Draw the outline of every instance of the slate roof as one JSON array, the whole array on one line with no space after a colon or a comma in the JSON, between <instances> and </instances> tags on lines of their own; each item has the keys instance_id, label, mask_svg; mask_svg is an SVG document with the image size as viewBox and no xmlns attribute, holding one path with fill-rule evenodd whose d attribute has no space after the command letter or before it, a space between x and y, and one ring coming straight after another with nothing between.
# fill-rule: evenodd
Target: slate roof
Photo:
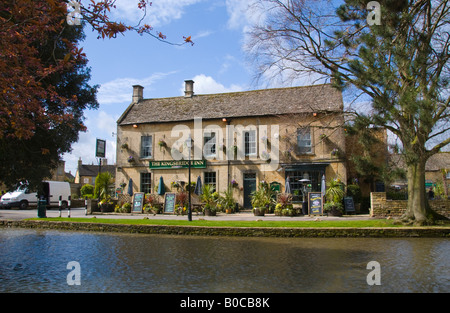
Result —
<instances>
[{"instance_id":1,"label":"slate roof","mask_svg":"<svg viewBox=\"0 0 450 313\"><path fill-rule=\"evenodd\" d=\"M426 164L426 170L429 171L438 171L442 169L450 169L450 152L442 152L435 154L429 158Z\"/></svg>"},{"instance_id":2,"label":"slate roof","mask_svg":"<svg viewBox=\"0 0 450 313\"><path fill-rule=\"evenodd\" d=\"M78 167L79 176L85 176L96 177L98 174L99 166L97 165L88 165L82 164L82 165ZM114 165L102 165L101 168L101 172L106 172L106 171L110 172L113 177L115 177L115 170L116 166Z\"/></svg>"},{"instance_id":3,"label":"slate roof","mask_svg":"<svg viewBox=\"0 0 450 313\"><path fill-rule=\"evenodd\" d=\"M116 123L120 125L127 125L147 123L173 122L193 120L194 116L204 119L211 119L241 117L294 114L317 112L341 112L343 108L342 93L327 84L301 87L279 88L217 94L197 95L190 97L176 97L153 99L143 99L136 103L131 103Z\"/></svg>"}]
</instances>

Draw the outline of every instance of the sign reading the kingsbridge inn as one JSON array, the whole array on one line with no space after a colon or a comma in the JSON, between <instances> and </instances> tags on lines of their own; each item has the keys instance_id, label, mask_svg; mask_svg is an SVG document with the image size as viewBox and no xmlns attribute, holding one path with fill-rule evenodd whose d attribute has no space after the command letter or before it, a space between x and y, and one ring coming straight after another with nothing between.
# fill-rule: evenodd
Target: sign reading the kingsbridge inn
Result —
<instances>
[{"instance_id":1,"label":"sign reading the kingsbridge inn","mask_svg":"<svg viewBox=\"0 0 450 313\"><path fill-rule=\"evenodd\" d=\"M187 160L168 160L166 161L150 161L149 166L150 169L171 169L188 168L189 166L189 161ZM206 168L206 160L191 160L191 168Z\"/></svg>"}]
</instances>

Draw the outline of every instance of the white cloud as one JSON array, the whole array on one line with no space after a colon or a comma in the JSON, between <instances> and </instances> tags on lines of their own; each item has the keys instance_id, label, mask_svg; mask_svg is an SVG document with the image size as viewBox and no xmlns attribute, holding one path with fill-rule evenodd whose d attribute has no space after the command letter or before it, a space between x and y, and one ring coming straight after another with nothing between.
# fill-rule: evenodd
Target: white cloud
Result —
<instances>
[{"instance_id":1,"label":"white cloud","mask_svg":"<svg viewBox=\"0 0 450 313\"><path fill-rule=\"evenodd\" d=\"M229 14L228 27L231 29L237 30L240 29L244 30L249 24L257 22L260 18L264 16L265 9L264 4L260 3L256 0L249 0L245 1L239 0L226 0L226 5L228 16Z\"/></svg>"},{"instance_id":2,"label":"white cloud","mask_svg":"<svg viewBox=\"0 0 450 313\"><path fill-rule=\"evenodd\" d=\"M126 102L131 103L132 95L132 86L137 84L141 85L145 88L150 86L157 81L164 78L169 75L170 75L176 72L174 71L170 72L164 73L155 73L148 77L142 79L134 78L118 78L108 82L101 84L98 93L97 97L100 104L107 104L122 103Z\"/></svg>"},{"instance_id":3,"label":"white cloud","mask_svg":"<svg viewBox=\"0 0 450 313\"><path fill-rule=\"evenodd\" d=\"M114 164L116 159L116 138L111 135L116 132L116 122L119 116L114 116L104 111L89 112L85 122L87 129L85 133L80 133L78 141L72 145L72 152L63 155L63 159L66 163L65 168L66 172L71 171L72 174L75 175L79 158L81 158L83 164L94 164L98 165L98 161L95 155L96 140L97 138L106 140L106 159L108 160L108 164Z\"/></svg>"},{"instance_id":4,"label":"white cloud","mask_svg":"<svg viewBox=\"0 0 450 313\"><path fill-rule=\"evenodd\" d=\"M235 92L244 90L244 87L234 84L227 87L220 83L214 80L211 76L207 76L204 74L200 74L195 76L192 80L194 81L194 94L209 94L220 93ZM181 94L184 94L185 84L183 83L180 89Z\"/></svg>"}]
</instances>

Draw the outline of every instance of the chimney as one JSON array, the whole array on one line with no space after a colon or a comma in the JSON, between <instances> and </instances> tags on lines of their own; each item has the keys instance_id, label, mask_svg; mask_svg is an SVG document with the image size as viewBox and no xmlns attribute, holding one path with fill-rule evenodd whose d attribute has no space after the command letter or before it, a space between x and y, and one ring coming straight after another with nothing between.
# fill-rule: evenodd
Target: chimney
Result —
<instances>
[{"instance_id":1,"label":"chimney","mask_svg":"<svg viewBox=\"0 0 450 313\"><path fill-rule=\"evenodd\" d=\"M133 85L133 94L132 99L133 103L136 103L143 99L143 89L145 88L139 85Z\"/></svg>"},{"instance_id":2,"label":"chimney","mask_svg":"<svg viewBox=\"0 0 450 313\"><path fill-rule=\"evenodd\" d=\"M82 165L82 161L81 157L79 157L78 164L78 169L80 169Z\"/></svg>"},{"instance_id":3,"label":"chimney","mask_svg":"<svg viewBox=\"0 0 450 313\"><path fill-rule=\"evenodd\" d=\"M194 81L192 80L186 80L185 83L185 97L191 97L194 95L193 84L194 86Z\"/></svg>"}]
</instances>

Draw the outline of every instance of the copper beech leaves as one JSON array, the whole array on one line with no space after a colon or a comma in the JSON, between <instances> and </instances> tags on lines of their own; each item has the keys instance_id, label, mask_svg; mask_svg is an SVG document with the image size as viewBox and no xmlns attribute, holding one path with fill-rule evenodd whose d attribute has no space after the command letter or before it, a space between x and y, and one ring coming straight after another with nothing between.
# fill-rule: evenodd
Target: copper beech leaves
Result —
<instances>
[{"instance_id":1,"label":"copper beech leaves","mask_svg":"<svg viewBox=\"0 0 450 313\"><path fill-rule=\"evenodd\" d=\"M70 9L69 0L1 0L0 6L0 139L7 137L11 138L26 139L32 138L35 133L37 127L49 128L58 123L60 116L65 124L72 119L74 124L78 125L68 109L74 101L71 95L62 95L56 87L58 81L48 85L42 83L48 80L87 62L86 56L76 44L60 35L69 27L82 27L88 23L97 32L100 38L113 38L128 31L136 32L142 35L148 34L158 40L177 45L189 43L193 46L192 36L184 37L182 43L170 43L162 32L154 30L151 25L141 24L152 2L145 0L136 0L137 8L143 11L142 18L138 25L127 25L122 22L111 21L110 17L115 9L116 0L98 0L82 1L79 8L83 26L68 25L66 18ZM60 108L54 112L46 106L47 102L58 103ZM62 55L55 53L56 48L62 49L66 52Z\"/></svg>"}]
</instances>

